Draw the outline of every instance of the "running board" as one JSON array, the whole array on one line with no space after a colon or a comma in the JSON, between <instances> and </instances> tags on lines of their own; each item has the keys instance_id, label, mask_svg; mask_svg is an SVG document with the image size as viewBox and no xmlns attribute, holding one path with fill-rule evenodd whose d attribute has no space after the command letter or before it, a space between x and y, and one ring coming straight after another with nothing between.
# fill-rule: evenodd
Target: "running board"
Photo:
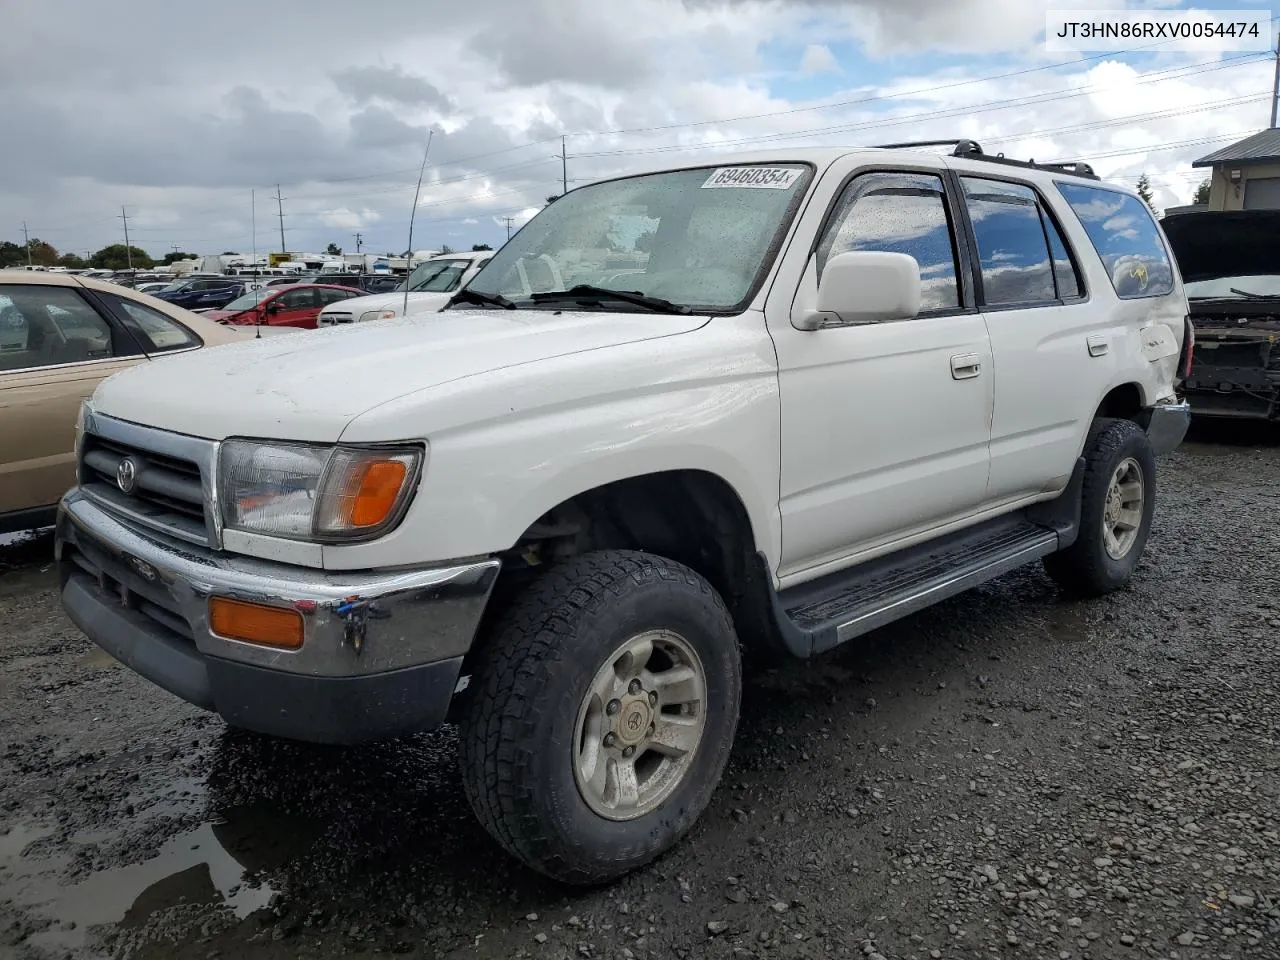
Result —
<instances>
[{"instance_id":1,"label":"running board","mask_svg":"<svg viewBox=\"0 0 1280 960\"><path fill-rule=\"evenodd\" d=\"M784 591L775 596L775 613L788 647L801 656L815 655L1061 549L1060 532L1027 520L1024 514L996 519L952 535L892 554Z\"/></svg>"}]
</instances>

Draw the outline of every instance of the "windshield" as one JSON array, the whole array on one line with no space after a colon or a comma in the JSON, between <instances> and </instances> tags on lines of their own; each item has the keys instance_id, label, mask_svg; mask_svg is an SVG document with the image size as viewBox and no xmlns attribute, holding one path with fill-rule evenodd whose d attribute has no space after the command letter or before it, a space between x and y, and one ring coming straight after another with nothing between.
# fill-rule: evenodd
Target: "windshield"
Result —
<instances>
[{"instance_id":1,"label":"windshield","mask_svg":"<svg viewBox=\"0 0 1280 960\"><path fill-rule=\"evenodd\" d=\"M235 299L221 309L229 311L239 311L252 309L268 297L274 295L275 291L263 288L249 292Z\"/></svg>"},{"instance_id":2,"label":"windshield","mask_svg":"<svg viewBox=\"0 0 1280 960\"><path fill-rule=\"evenodd\" d=\"M468 260L454 259L456 260L432 260L421 264L413 270L406 282L402 282L395 287L395 291L404 292L407 283L409 291L418 292L449 292L456 288L469 264Z\"/></svg>"},{"instance_id":3,"label":"windshield","mask_svg":"<svg viewBox=\"0 0 1280 960\"><path fill-rule=\"evenodd\" d=\"M798 164L691 169L653 174L595 184L575 190L552 202L503 246L469 285L470 291L504 296L521 307L532 306L531 295L557 292L584 285L634 292L705 310L726 311L737 308L750 294L773 243L788 221L811 176L808 167ZM598 309L627 309L608 299ZM563 308L554 300L543 300L548 308Z\"/></svg>"},{"instance_id":4,"label":"windshield","mask_svg":"<svg viewBox=\"0 0 1280 960\"><path fill-rule=\"evenodd\" d=\"M1188 299L1249 299L1249 295L1280 298L1280 275L1243 275L1188 282L1183 285Z\"/></svg>"}]
</instances>

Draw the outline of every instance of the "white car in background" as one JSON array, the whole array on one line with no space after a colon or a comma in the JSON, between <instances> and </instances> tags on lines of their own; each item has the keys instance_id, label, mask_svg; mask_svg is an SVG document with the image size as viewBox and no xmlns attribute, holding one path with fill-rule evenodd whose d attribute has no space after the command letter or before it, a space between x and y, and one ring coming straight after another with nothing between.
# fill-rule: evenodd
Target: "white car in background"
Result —
<instances>
[{"instance_id":1,"label":"white car in background","mask_svg":"<svg viewBox=\"0 0 1280 960\"><path fill-rule=\"evenodd\" d=\"M407 278L408 293L406 298L405 283L394 292L354 298L330 305L320 312L317 322L318 327L394 318L403 314L438 312L460 290L464 288L493 255L493 251L478 251L469 253L445 254L434 257L418 265Z\"/></svg>"}]
</instances>

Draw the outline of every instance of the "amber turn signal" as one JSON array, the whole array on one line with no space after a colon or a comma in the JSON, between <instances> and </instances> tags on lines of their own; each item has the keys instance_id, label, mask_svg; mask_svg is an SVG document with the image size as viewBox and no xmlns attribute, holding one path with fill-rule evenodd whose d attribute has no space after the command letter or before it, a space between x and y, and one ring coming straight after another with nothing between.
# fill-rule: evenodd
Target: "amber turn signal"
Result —
<instances>
[{"instance_id":1,"label":"amber turn signal","mask_svg":"<svg viewBox=\"0 0 1280 960\"><path fill-rule=\"evenodd\" d=\"M303 645L304 637L303 619L299 611L213 596L209 601L209 622L212 632L224 638L278 649L297 650Z\"/></svg>"}]
</instances>

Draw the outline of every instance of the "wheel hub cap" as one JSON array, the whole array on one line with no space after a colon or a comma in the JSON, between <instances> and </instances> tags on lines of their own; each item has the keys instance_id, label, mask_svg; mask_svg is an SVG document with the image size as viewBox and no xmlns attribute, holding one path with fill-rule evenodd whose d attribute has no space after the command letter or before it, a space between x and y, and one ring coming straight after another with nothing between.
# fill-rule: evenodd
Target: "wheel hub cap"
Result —
<instances>
[{"instance_id":1,"label":"wheel hub cap","mask_svg":"<svg viewBox=\"0 0 1280 960\"><path fill-rule=\"evenodd\" d=\"M1125 458L1113 472L1104 502L1103 523L1103 538L1106 551L1112 559L1121 560L1131 551L1138 538L1142 524L1145 499L1145 485L1141 468L1134 458Z\"/></svg>"},{"instance_id":2,"label":"wheel hub cap","mask_svg":"<svg viewBox=\"0 0 1280 960\"><path fill-rule=\"evenodd\" d=\"M625 640L605 661L591 681L579 710L573 760L576 785L584 801L595 813L609 820L631 820L654 810L676 790L691 767L705 724L706 684L705 673L698 655L684 638L670 631L650 631Z\"/></svg>"}]
</instances>

